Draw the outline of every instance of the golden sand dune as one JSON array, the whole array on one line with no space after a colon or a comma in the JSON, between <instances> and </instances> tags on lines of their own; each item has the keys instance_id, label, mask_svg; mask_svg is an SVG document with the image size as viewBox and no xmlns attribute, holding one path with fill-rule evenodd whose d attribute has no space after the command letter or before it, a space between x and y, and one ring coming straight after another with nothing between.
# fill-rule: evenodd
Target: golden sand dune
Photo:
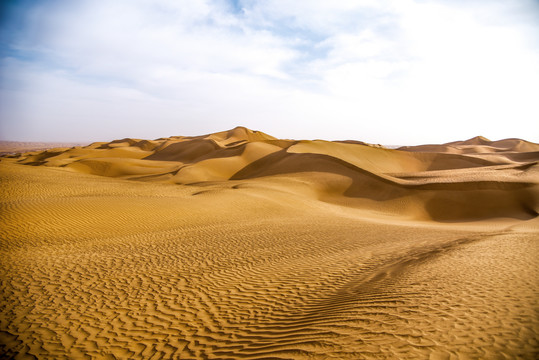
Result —
<instances>
[{"instance_id":1,"label":"golden sand dune","mask_svg":"<svg viewBox=\"0 0 539 360\"><path fill-rule=\"evenodd\" d=\"M314 197L321 200L369 210L375 207L377 211L420 220L455 221L498 217L528 219L537 216L538 190L537 178L539 154L539 145L515 139L492 142L481 137L442 145L429 145L392 150L357 142L300 141L280 140L260 132L239 127L232 130L203 136L162 138L157 140L124 139L106 143L95 143L85 147L52 150L25 154L17 162L22 164L51 166L90 174L136 180L180 184L261 178L285 177L306 183L309 189L318 189Z\"/></svg>"},{"instance_id":2,"label":"golden sand dune","mask_svg":"<svg viewBox=\"0 0 539 360\"><path fill-rule=\"evenodd\" d=\"M463 141L458 141L440 145L426 145L401 147L400 150L419 152L440 152L449 153L472 154L504 153L506 156L508 153L523 152L539 152L539 144L533 143L519 139L507 139L496 141L491 141L483 137L479 136Z\"/></svg>"},{"instance_id":3,"label":"golden sand dune","mask_svg":"<svg viewBox=\"0 0 539 360\"><path fill-rule=\"evenodd\" d=\"M539 350L539 260L539 145L515 139L492 142L482 138L442 145L432 145L392 150L357 142L279 140L268 135L240 127L232 130L198 137L173 137L154 140L126 139L80 147L56 149L0 158L1 204L0 221L1 259L0 356L10 358L160 359L370 359L535 358Z\"/></svg>"}]
</instances>

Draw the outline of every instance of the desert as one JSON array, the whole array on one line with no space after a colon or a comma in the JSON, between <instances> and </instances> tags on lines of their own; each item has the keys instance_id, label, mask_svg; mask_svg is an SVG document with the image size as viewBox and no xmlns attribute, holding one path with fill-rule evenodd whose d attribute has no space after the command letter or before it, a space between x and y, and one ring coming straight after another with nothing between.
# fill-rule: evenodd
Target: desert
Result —
<instances>
[{"instance_id":1,"label":"desert","mask_svg":"<svg viewBox=\"0 0 539 360\"><path fill-rule=\"evenodd\" d=\"M114 141L44 149L20 146L0 158L0 305L0 357L18 359L536 359L539 352L539 144L518 139L492 141L479 136L468 140L391 149L358 141L289 140L241 127L200 136L174 136L150 140L127 138Z\"/></svg>"}]
</instances>

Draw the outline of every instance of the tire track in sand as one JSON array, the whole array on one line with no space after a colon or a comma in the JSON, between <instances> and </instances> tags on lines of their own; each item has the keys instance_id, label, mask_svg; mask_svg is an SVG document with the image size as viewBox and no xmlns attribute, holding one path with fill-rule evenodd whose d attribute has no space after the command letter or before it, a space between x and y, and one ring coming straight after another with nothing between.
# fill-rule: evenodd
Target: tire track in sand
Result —
<instances>
[{"instance_id":1,"label":"tire track in sand","mask_svg":"<svg viewBox=\"0 0 539 360\"><path fill-rule=\"evenodd\" d=\"M64 191L62 184L45 186L46 190L41 196L27 195L23 203L3 198L8 210L2 221L11 225L0 232L0 329L1 355L46 359L79 358L209 359L446 358L533 358L537 352L538 316L538 241L535 233L506 233L483 237L469 231L398 225L371 224L349 217L330 216L315 205L303 213L265 205L263 213L253 203L248 213L239 199L225 218L213 219L187 201L194 197L200 206L229 199L226 190L193 197L184 191L169 197L160 192L148 202L139 194L161 189L123 183L105 196L81 200L85 188L71 189L73 196L56 199ZM185 222L198 210L202 220ZM142 221L141 213L154 211L150 220ZM33 179L21 177L22 189ZM73 212L84 215L73 219L66 215ZM123 212L118 218L110 215L121 208ZM31 227L26 221L34 216L37 220Z\"/></svg>"}]
</instances>

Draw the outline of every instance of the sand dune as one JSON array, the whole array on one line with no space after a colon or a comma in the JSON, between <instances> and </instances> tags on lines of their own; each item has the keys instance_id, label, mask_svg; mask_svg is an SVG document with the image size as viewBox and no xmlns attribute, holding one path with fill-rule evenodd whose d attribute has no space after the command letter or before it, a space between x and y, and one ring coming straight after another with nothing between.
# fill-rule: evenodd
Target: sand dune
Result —
<instances>
[{"instance_id":1,"label":"sand dune","mask_svg":"<svg viewBox=\"0 0 539 360\"><path fill-rule=\"evenodd\" d=\"M479 136L463 141L458 141L440 145L430 145L408 146L398 148L401 150L417 152L441 152L467 154L504 153L523 152L539 152L539 144L533 143L520 139L506 139L495 141L491 141L481 136Z\"/></svg>"},{"instance_id":2,"label":"sand dune","mask_svg":"<svg viewBox=\"0 0 539 360\"><path fill-rule=\"evenodd\" d=\"M440 145L427 145L393 150L358 142L300 141L280 140L260 132L239 127L229 131L193 137L174 137L155 140L123 139L107 143L95 143L88 146L25 154L17 163L58 167L84 173L135 180L182 184L285 176L289 178L307 179L312 188L319 188L316 199L342 204L347 203L354 208L375 209L396 216L403 216L418 220L459 221L495 218L531 219L537 215L538 201L537 162L539 158L539 145L516 139L508 139L493 142L481 137Z\"/></svg>"},{"instance_id":3,"label":"sand dune","mask_svg":"<svg viewBox=\"0 0 539 360\"><path fill-rule=\"evenodd\" d=\"M82 146L86 144L80 143L62 143L40 142L30 142L8 141L0 141L0 155L18 154L26 152L35 151L41 151L54 148L63 148L65 149L76 146Z\"/></svg>"},{"instance_id":4,"label":"sand dune","mask_svg":"<svg viewBox=\"0 0 539 360\"><path fill-rule=\"evenodd\" d=\"M535 358L539 350L538 286L539 264L539 145L517 139L492 141L479 137L465 141L392 150L355 141L342 142L281 140L240 126L232 130L194 137L177 136L153 140L125 139L79 147L53 149L0 158L1 203L0 220L1 259L0 356L9 358L202 359L368 359Z\"/></svg>"}]
</instances>

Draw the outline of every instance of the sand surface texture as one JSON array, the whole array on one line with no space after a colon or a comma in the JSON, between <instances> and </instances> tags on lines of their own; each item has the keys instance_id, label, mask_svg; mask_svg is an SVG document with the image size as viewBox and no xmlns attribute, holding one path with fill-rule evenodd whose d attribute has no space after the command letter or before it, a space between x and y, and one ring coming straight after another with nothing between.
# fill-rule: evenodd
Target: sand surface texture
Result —
<instances>
[{"instance_id":1,"label":"sand surface texture","mask_svg":"<svg viewBox=\"0 0 539 360\"><path fill-rule=\"evenodd\" d=\"M0 158L0 357L20 359L521 359L535 359L539 354L539 144L513 139L492 142L481 137L442 145L428 145L390 150L354 141L343 142L282 140L241 127L232 130L198 137L174 137L151 140L126 139L80 147L53 149Z\"/></svg>"}]
</instances>

